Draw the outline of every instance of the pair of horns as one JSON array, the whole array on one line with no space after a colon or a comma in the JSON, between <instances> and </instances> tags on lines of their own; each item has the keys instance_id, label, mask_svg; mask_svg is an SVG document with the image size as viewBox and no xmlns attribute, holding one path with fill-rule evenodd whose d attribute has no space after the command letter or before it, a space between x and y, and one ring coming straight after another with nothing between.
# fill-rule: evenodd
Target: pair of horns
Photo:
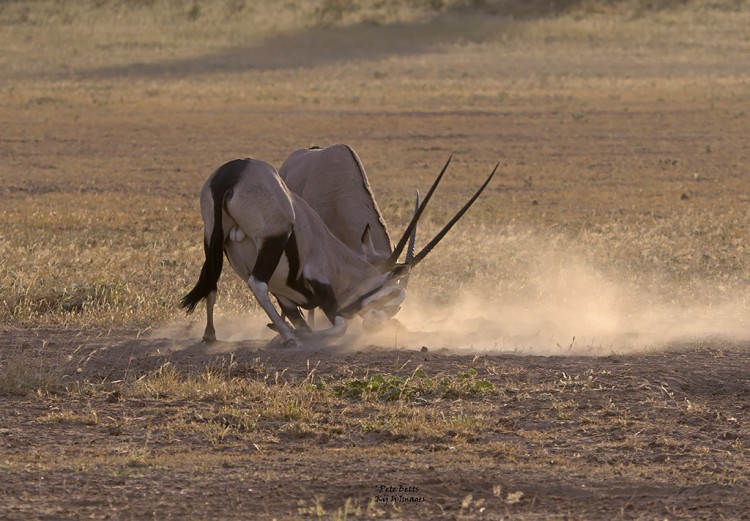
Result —
<instances>
[{"instance_id":1,"label":"pair of horns","mask_svg":"<svg viewBox=\"0 0 750 521\"><path fill-rule=\"evenodd\" d=\"M424 199L420 205L419 198L419 194L417 194L417 200L414 214L412 218L388 260L388 266L394 266L397 262L407 242L409 242L405 263L413 267L420 263L427 255L440 241L471 206L481 194L494 176L499 164L496 164L489 176L468 201L442 229L415 257L413 254L417 223L439 183L444 175L453 156L451 155L432 185Z\"/></svg>"}]
</instances>

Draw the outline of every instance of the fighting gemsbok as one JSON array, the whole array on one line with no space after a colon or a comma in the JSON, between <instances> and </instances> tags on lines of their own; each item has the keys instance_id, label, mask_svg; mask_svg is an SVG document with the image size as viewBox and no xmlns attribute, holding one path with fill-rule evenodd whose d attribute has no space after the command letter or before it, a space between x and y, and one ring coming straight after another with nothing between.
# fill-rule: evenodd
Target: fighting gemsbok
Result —
<instances>
[{"instance_id":1,"label":"fighting gemsbok","mask_svg":"<svg viewBox=\"0 0 750 521\"><path fill-rule=\"evenodd\" d=\"M296 150L284 162L279 170L279 174L289 189L304 199L321 218L331 232L343 243L373 265L384 265L392 253L391 239L384 219L376 202L361 160L351 147L338 143L324 148L316 147Z\"/></svg>"},{"instance_id":2,"label":"fighting gemsbok","mask_svg":"<svg viewBox=\"0 0 750 521\"><path fill-rule=\"evenodd\" d=\"M289 189L304 199L321 218L332 234L358 255L377 268L387 272L387 262L392 254L392 245L385 221L376 201L360 158L349 145L337 144L323 148L317 147L296 150L284 162L278 172ZM378 327L397 312L399 308L392 308L388 310L372 309L363 316L365 328L370 329ZM412 258L416 233L416 226L411 234L404 263L408 264ZM314 310L310 309L307 314L308 324L314 325ZM409 274L399 280L399 285L406 290Z\"/></svg>"},{"instance_id":3,"label":"fighting gemsbok","mask_svg":"<svg viewBox=\"0 0 750 521\"><path fill-rule=\"evenodd\" d=\"M374 309L382 310L392 317L405 298L405 290L397 282L423 259L477 199L495 174L497 166L468 202L424 248L407 263L399 264L398 260L415 226L447 168L450 160L444 166L389 257L378 268L344 244L330 231L321 218L302 197L290 191L271 165L254 159L238 159L225 164L211 174L201 190L200 203L204 226L205 261L197 284L180 302L189 314L201 300L206 299L207 321L203 337L205 341L214 341L213 308L225 253L234 270L248 285L286 344L298 344L298 337L312 333L299 310L321 307L331 323L331 327L315 333L322 335L340 335L346 331L347 319ZM283 311L280 315L269 298L272 293ZM285 317L291 321L292 327L286 322Z\"/></svg>"}]
</instances>

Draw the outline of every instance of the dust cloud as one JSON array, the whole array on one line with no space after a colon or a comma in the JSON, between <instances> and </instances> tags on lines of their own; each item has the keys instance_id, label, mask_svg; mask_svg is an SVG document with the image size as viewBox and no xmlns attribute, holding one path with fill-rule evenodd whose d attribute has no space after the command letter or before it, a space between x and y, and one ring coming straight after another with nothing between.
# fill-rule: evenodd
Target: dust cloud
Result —
<instances>
[{"instance_id":1,"label":"dust cloud","mask_svg":"<svg viewBox=\"0 0 750 521\"><path fill-rule=\"evenodd\" d=\"M408 296L398 316L375 331L365 330L359 319L351 320L345 336L333 342L342 349L389 348L427 348L431 351L445 350L458 353L511 353L539 355L591 355L600 356L659 350L716 341L729 342L750 341L750 304L741 289L725 289L706 281L685 281L686 288L672 280L662 281L654 273L628 279L619 272L595 261L606 257L588 247L586 255L580 255L581 244L563 246L564 240L523 233L515 235L506 231L475 243L453 242L451 248L473 253L462 263L475 269L469 281L458 272L457 254L448 248L420 266L408 289ZM260 348L271 344L276 335L266 327L268 320L260 311L221 310L221 294L216 313L216 334L226 350L236 343ZM204 315L201 308L193 317L161 328L153 335L176 340L174 347L201 340ZM307 347L316 348L322 344L309 342Z\"/></svg>"},{"instance_id":2,"label":"dust cloud","mask_svg":"<svg viewBox=\"0 0 750 521\"><path fill-rule=\"evenodd\" d=\"M693 284L689 290L656 284L647 288L634 282L619 281L569 253L557 251L540 255L532 266L517 270L514 286L503 291L502 284L482 281L460 289L450 304L439 304L432 297L428 288L412 291L397 318L401 326L386 328L377 334L368 335L368 341L383 346L445 348L450 351L479 353L490 352L548 355L604 355L651 351L710 341L740 342L750 339L750 308L744 293L728 294L706 283L698 291Z\"/></svg>"}]
</instances>

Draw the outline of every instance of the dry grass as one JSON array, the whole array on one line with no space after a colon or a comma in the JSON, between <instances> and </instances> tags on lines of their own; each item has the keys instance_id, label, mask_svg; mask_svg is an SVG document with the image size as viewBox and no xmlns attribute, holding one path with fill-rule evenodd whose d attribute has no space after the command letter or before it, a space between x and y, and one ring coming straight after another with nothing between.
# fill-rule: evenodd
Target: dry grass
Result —
<instances>
[{"instance_id":1,"label":"dry grass","mask_svg":"<svg viewBox=\"0 0 750 521\"><path fill-rule=\"evenodd\" d=\"M414 188L425 188L452 151L454 163L420 231L421 239L435 231L499 159L501 166L494 184L447 241L414 273L402 319L407 326L371 340L378 346L429 345L429 352L391 351L322 355L329 369L303 371L284 351L187 367L159 362L149 349L127 361L130 338L114 345L69 334L63 346L22 340L0 351L0 403L11 419L2 425L3 512L12 517L95 517L115 506L120 517L153 517L152 504L187 518L258 511L259 502L278 518L426 517L475 518L564 515L578 508L590 517L634 517L633 500L655 517L742 513L749 469L742 364L747 326L750 249L748 198L749 9L747 1L499 2L442 1L374 2L113 1L0 3L0 324L13 339L22 327L106 331L111 327L156 328L166 323L190 324L175 305L196 279L203 257L197 193L209 172L230 158L252 155L279 165L292 150L312 144L349 143L360 153L394 236L409 216ZM425 511L373 503L375 477L395 474L407 482L436 477ZM476 358L442 355L440 347L564 354L624 352L632 334L640 335L637 356L603 358ZM217 313L222 320L258 311L243 283L228 273L222 280ZM700 339L719 331L734 335L723 350L662 354L653 349L687 332ZM92 363L82 344L112 362ZM611 496L623 482L630 488L625 499ZM664 497L635 495L656 486ZM175 341L188 358L191 342ZM330 483L315 485L324 471Z\"/></svg>"},{"instance_id":2,"label":"dry grass","mask_svg":"<svg viewBox=\"0 0 750 521\"><path fill-rule=\"evenodd\" d=\"M598 488L611 481L683 490L698 486L747 487L748 462L741 402L729 403L696 387L687 393L667 385L663 368L631 374L629 369L588 358L590 366L561 359L529 368L525 361L510 358L460 367L456 374L434 375L450 380L451 396L427 392L391 400L385 395L340 392L358 382L381 382L377 375L332 363L335 372L312 370L297 377L255 361L245 364L218 358L198 372L168 364L152 371L127 375L122 381L99 384L90 381L53 394L30 395L22 408L32 419L23 430L12 425L2 431L14 441L0 463L7 476L46 477L44 497L54 497L59 485L53 477L107 484L107 495L149 484L173 513L183 501L194 504L190 492L197 478L208 493L199 496L228 517L256 511L259 504L240 500L248 490L270 494L277 482L307 484L324 474L333 480L312 491L287 484L281 494L282 507L267 499L260 503L287 520L300 515L321 519L402 517L417 512L439 515L438 498L451 497L447 504L468 518L507 508L530 515L549 512L549 493L534 510L536 490L545 490L532 476L546 476L554 498L556 487ZM391 460L399 483L418 483L429 502L421 507L377 503L378 485L391 483L381 469ZM52 506L35 503L36 513L50 507L50 513L87 512L88 505L99 505L102 493L82 488ZM382 374L382 380L406 387L431 372L431 368ZM681 358L671 360L681 365L675 373L696 383L700 370L689 369ZM477 393L466 387L467 380L492 382L493 391ZM438 473L448 473L447 491L428 486ZM111 496L109 502L132 513L137 505ZM668 363L667 355L636 361L645 366ZM35 450L20 450L15 446L33 433ZM292 476L275 474L290 461ZM220 506L213 499L215 481L221 491ZM321 465L335 465L336 480ZM73 436L76 444L52 443ZM331 486L343 487L347 494L330 492Z\"/></svg>"},{"instance_id":3,"label":"dry grass","mask_svg":"<svg viewBox=\"0 0 750 521\"><path fill-rule=\"evenodd\" d=\"M434 231L498 159L502 167L495 186L414 277L414 301L455 302L457 285L486 302L549 313L571 301L596 310L602 303L588 294L623 295L658 306L732 305L731 314L747 311L740 296L750 280L749 216L745 209L747 151L741 138L747 128L747 75L741 66L750 44L745 34L750 15L745 2L679 2L647 10L643 1L604 5L588 2L557 3L554 12L497 14L516 5L489 2L470 10L464 2L359 3L354 11L337 2L288 3L272 17L259 3L101 2L74 4L16 2L3 4L0 16L8 30L0 35L8 78L0 84L6 161L0 167L3 206L0 212L0 322L8 325L147 326L182 319L175 305L197 277L202 255L196 193L207 173L227 159L251 154L279 165L291 150L314 143L349 142L360 152L394 236L409 214L413 189L425 187L449 153L456 152L454 167L423 226L422 238ZM229 275L223 279L218 314L240 316L258 309L243 284Z\"/></svg>"},{"instance_id":4,"label":"dry grass","mask_svg":"<svg viewBox=\"0 0 750 521\"><path fill-rule=\"evenodd\" d=\"M25 395L30 392L42 393L57 392L65 389L65 379L59 368L51 364L48 360L41 358L33 358L21 353L12 353L8 356L4 356L0 363L0 396Z\"/></svg>"}]
</instances>

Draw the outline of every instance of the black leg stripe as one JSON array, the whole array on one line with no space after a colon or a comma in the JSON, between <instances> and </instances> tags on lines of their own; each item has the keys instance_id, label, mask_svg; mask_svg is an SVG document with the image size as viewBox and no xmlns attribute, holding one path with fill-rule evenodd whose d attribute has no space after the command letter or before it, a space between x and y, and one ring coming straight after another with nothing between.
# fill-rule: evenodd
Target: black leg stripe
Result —
<instances>
[{"instance_id":1,"label":"black leg stripe","mask_svg":"<svg viewBox=\"0 0 750 521\"><path fill-rule=\"evenodd\" d=\"M323 310L330 322L334 324L335 319L339 314L338 303L332 287L330 284L323 283L313 280L308 281L312 287L317 303Z\"/></svg>"},{"instance_id":2,"label":"black leg stripe","mask_svg":"<svg viewBox=\"0 0 750 521\"><path fill-rule=\"evenodd\" d=\"M301 260L295 232L293 230L286 245L284 251L287 258L289 269L286 285L304 297L306 301L305 307L310 306L314 307L318 304L313 303L315 299L313 293L308 290L304 283L300 268L301 266Z\"/></svg>"},{"instance_id":3,"label":"black leg stripe","mask_svg":"<svg viewBox=\"0 0 750 521\"><path fill-rule=\"evenodd\" d=\"M277 267L289 238L289 234L284 234L277 236L267 237L264 241L258 253L257 259L251 273L256 280L267 283L270 279Z\"/></svg>"}]
</instances>

